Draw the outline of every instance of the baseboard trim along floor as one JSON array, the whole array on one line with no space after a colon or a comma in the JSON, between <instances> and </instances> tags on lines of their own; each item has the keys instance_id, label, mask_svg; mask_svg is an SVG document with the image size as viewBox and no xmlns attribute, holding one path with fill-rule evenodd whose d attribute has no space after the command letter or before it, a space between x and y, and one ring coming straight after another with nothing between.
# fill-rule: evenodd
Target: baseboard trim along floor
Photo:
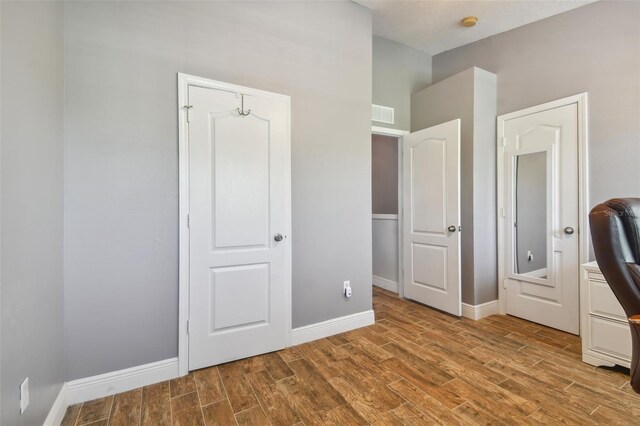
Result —
<instances>
[{"instance_id":1,"label":"baseboard trim along floor","mask_svg":"<svg viewBox=\"0 0 640 426\"><path fill-rule=\"evenodd\" d=\"M71 381L67 383L67 401L68 405L79 403L130 390L155 383L175 378L179 376L178 365L178 357L103 374Z\"/></svg>"},{"instance_id":2,"label":"baseboard trim along floor","mask_svg":"<svg viewBox=\"0 0 640 426\"><path fill-rule=\"evenodd\" d=\"M68 406L67 386L65 382L61 388L58 395L55 400L52 406L48 415L43 424L45 426L59 426L63 419Z\"/></svg>"},{"instance_id":3,"label":"baseboard trim along floor","mask_svg":"<svg viewBox=\"0 0 640 426\"><path fill-rule=\"evenodd\" d=\"M392 292L398 294L399 289L399 285L398 283L391 280L374 275L373 276L373 285L384 289Z\"/></svg>"},{"instance_id":4,"label":"baseboard trim along floor","mask_svg":"<svg viewBox=\"0 0 640 426\"><path fill-rule=\"evenodd\" d=\"M363 312L340 317L317 323L293 329L291 335L291 345L293 346L352 330L374 324L375 323L374 310L369 310Z\"/></svg>"},{"instance_id":5,"label":"baseboard trim along floor","mask_svg":"<svg viewBox=\"0 0 640 426\"><path fill-rule=\"evenodd\" d=\"M477 305L473 305L462 303L462 316L474 320L478 320L489 316L494 315L499 313L499 305L498 300L492 301Z\"/></svg>"}]
</instances>

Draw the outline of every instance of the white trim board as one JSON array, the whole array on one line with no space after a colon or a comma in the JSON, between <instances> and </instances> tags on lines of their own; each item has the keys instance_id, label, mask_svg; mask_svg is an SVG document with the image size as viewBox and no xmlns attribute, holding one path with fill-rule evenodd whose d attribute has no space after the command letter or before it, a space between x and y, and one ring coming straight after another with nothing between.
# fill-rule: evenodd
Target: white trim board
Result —
<instances>
[{"instance_id":1,"label":"white trim board","mask_svg":"<svg viewBox=\"0 0 640 426\"><path fill-rule=\"evenodd\" d=\"M372 214L372 220L398 220L398 215L396 214Z\"/></svg>"},{"instance_id":2,"label":"white trim board","mask_svg":"<svg viewBox=\"0 0 640 426\"><path fill-rule=\"evenodd\" d=\"M462 303L462 316L474 320L478 320L492 315L499 314L499 303L497 299L492 301L488 302L477 305L471 305L466 303Z\"/></svg>"},{"instance_id":3,"label":"white trim board","mask_svg":"<svg viewBox=\"0 0 640 426\"><path fill-rule=\"evenodd\" d=\"M323 338L355 329L371 325L375 323L374 310L370 310L362 312L344 316L324 321L293 329L291 335L291 345L297 345Z\"/></svg>"},{"instance_id":4,"label":"white trim board","mask_svg":"<svg viewBox=\"0 0 640 426\"><path fill-rule=\"evenodd\" d=\"M397 137L401 137L410 133L409 131L377 126L372 126L372 133L378 135Z\"/></svg>"},{"instance_id":5,"label":"white trim board","mask_svg":"<svg viewBox=\"0 0 640 426\"><path fill-rule=\"evenodd\" d=\"M138 388L144 386L175 378L179 376L178 365L178 357L112 372L71 381L67 383L67 404L70 405L95 399Z\"/></svg>"},{"instance_id":6,"label":"white trim board","mask_svg":"<svg viewBox=\"0 0 640 426\"><path fill-rule=\"evenodd\" d=\"M63 383L58 395L55 400L42 426L59 426L61 423L68 407L67 384Z\"/></svg>"},{"instance_id":7,"label":"white trim board","mask_svg":"<svg viewBox=\"0 0 640 426\"><path fill-rule=\"evenodd\" d=\"M395 293L397 294L398 292L399 285L397 282L384 278L374 275L372 277L372 281L373 285Z\"/></svg>"}]
</instances>

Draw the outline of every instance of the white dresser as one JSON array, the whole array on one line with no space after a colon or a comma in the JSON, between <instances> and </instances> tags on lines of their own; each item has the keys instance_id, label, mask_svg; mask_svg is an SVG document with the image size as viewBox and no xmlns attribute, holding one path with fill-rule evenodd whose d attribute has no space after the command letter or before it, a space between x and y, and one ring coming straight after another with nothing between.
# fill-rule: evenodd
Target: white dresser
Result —
<instances>
[{"instance_id":1,"label":"white dresser","mask_svg":"<svg viewBox=\"0 0 640 426\"><path fill-rule=\"evenodd\" d=\"M582 361L597 366L607 366L620 365L628 368L630 364L631 352L631 334L626 315L600 271L596 262L582 264L582 272L580 288L581 316Z\"/></svg>"}]
</instances>

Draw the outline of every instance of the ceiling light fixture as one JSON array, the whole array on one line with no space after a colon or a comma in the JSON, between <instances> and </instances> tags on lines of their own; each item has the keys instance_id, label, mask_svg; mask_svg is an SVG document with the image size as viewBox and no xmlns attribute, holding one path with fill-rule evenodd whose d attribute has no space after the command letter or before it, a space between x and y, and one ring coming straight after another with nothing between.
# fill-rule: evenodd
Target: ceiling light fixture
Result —
<instances>
[{"instance_id":1,"label":"ceiling light fixture","mask_svg":"<svg viewBox=\"0 0 640 426\"><path fill-rule=\"evenodd\" d=\"M478 20L478 18L474 16L470 16L463 18L461 21L461 25L465 27L471 27L475 26Z\"/></svg>"}]
</instances>

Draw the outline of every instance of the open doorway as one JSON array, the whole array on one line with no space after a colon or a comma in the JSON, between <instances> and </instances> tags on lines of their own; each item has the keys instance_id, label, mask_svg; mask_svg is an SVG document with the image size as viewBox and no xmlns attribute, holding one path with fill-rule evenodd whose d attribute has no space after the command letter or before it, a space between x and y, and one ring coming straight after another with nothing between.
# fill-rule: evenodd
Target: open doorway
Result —
<instances>
[{"instance_id":1,"label":"open doorway","mask_svg":"<svg viewBox=\"0 0 640 426\"><path fill-rule=\"evenodd\" d=\"M401 182L402 163L401 146L402 136L409 133L406 131L373 127L372 132L372 251L373 262L372 279L373 285L390 291L402 296L401 255L400 231L401 227Z\"/></svg>"}]
</instances>

